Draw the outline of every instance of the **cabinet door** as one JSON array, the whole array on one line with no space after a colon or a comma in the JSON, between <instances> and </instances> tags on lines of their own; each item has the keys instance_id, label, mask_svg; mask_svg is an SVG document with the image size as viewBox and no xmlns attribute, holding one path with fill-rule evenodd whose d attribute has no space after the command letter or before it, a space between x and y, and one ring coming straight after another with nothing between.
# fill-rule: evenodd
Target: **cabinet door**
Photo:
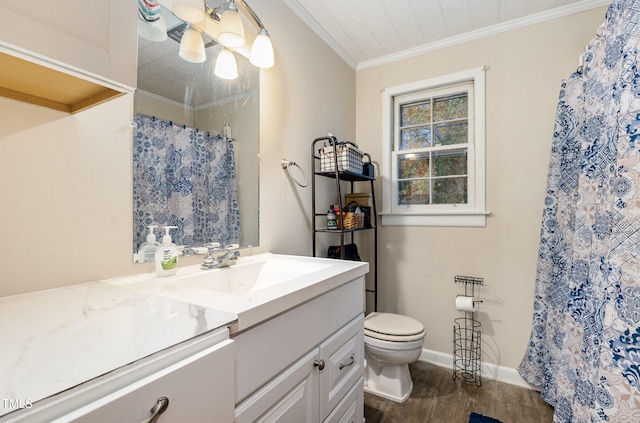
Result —
<instances>
[{"instance_id":1,"label":"cabinet door","mask_svg":"<svg viewBox=\"0 0 640 423\"><path fill-rule=\"evenodd\" d=\"M318 350L316 348L295 363L266 385L236 406L236 423L264 422L293 423L311 423L318 422L318 369L315 363L318 359Z\"/></svg>"},{"instance_id":2,"label":"cabinet door","mask_svg":"<svg viewBox=\"0 0 640 423\"><path fill-rule=\"evenodd\" d=\"M364 380L362 376L352 388L347 395L332 412L323 423L360 423L364 421L364 394L363 390Z\"/></svg>"},{"instance_id":3,"label":"cabinet door","mask_svg":"<svg viewBox=\"0 0 640 423\"><path fill-rule=\"evenodd\" d=\"M320 386L320 420L325 419L329 414L347 394L364 373L364 335L363 314L344 327L320 345L320 357L325 361L325 368L321 371Z\"/></svg>"},{"instance_id":4,"label":"cabinet door","mask_svg":"<svg viewBox=\"0 0 640 423\"><path fill-rule=\"evenodd\" d=\"M232 423L234 418L234 354L233 341L227 340L193 355L143 379L85 406L54 421L53 423L73 422L78 423L112 422L127 423L139 423L150 417L152 408L162 396L169 399L168 407L157 420L158 423L209 422Z\"/></svg>"},{"instance_id":5,"label":"cabinet door","mask_svg":"<svg viewBox=\"0 0 640 423\"><path fill-rule=\"evenodd\" d=\"M136 2L123 0L88 1L70 0L58 0L38 5L31 2L8 0L0 0L0 46L3 42L32 53L33 58L46 58L46 65L64 64L65 69L81 70L84 75L95 74L131 87L136 86L137 42L137 15Z\"/></svg>"}]
</instances>

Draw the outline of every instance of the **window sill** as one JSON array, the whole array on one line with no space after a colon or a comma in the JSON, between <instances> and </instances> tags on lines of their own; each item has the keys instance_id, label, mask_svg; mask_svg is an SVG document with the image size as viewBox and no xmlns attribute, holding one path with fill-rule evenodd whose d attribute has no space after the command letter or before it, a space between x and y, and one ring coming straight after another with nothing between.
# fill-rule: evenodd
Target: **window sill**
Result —
<instances>
[{"instance_id":1,"label":"window sill","mask_svg":"<svg viewBox=\"0 0 640 423\"><path fill-rule=\"evenodd\" d=\"M448 226L459 227L486 227L486 217L491 213L487 211L468 211L470 212L424 213L405 213L383 212L379 213L382 219L382 226L419 226L442 227Z\"/></svg>"}]
</instances>

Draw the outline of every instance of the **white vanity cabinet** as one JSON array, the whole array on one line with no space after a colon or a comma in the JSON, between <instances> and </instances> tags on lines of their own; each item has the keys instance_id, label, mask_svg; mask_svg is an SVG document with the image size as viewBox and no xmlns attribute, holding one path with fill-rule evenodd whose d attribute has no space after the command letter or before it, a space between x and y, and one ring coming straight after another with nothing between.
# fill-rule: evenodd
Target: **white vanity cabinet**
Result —
<instances>
[{"instance_id":1,"label":"white vanity cabinet","mask_svg":"<svg viewBox=\"0 0 640 423\"><path fill-rule=\"evenodd\" d=\"M220 344L213 346L152 374L124 388L110 394L52 422L55 423L72 422L76 423L115 422L141 422L151 417L154 406L159 402L158 409L163 406L164 410L155 421L159 423L204 422L233 422L233 393L231 389L233 380L233 341L228 340Z\"/></svg>"},{"instance_id":2,"label":"white vanity cabinet","mask_svg":"<svg viewBox=\"0 0 640 423\"><path fill-rule=\"evenodd\" d=\"M135 89L137 74L137 3L129 0L106 0L101 2L80 0L59 0L47 3L38 3L9 0L0 0L0 95L10 98L73 113Z\"/></svg>"},{"instance_id":3,"label":"white vanity cabinet","mask_svg":"<svg viewBox=\"0 0 640 423\"><path fill-rule=\"evenodd\" d=\"M162 397L168 399L167 408L152 422L163 423L203 422L230 423L234 422L234 342L228 338L228 329L225 328L160 352L120 369L35 404L33 408L18 411L0 419L0 422L41 423L90 423L103 422L138 423L148 421L152 414L151 410Z\"/></svg>"},{"instance_id":4,"label":"white vanity cabinet","mask_svg":"<svg viewBox=\"0 0 640 423\"><path fill-rule=\"evenodd\" d=\"M306 422L363 422L363 374L364 370L363 313L364 278L360 277L325 294L233 337L236 344L236 423L263 422L299 423Z\"/></svg>"}]
</instances>

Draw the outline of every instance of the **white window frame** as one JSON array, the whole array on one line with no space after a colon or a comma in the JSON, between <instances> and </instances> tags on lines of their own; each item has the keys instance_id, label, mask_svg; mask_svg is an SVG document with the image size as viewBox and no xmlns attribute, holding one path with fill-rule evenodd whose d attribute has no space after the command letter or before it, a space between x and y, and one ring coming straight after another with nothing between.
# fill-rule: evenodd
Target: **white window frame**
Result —
<instances>
[{"instance_id":1,"label":"white window frame","mask_svg":"<svg viewBox=\"0 0 640 423\"><path fill-rule=\"evenodd\" d=\"M485 209L486 174L485 135L485 67L468 70L384 89L382 93L382 144L382 164L381 168L382 186L382 224L390 226L443 226L482 227L486 226L486 217L489 213ZM397 205L398 183L394 145L398 133L396 100L406 103L412 95L434 90L457 86L470 83L469 100L472 112L469 118L469 128L470 132L469 143L454 146L467 148L468 166L468 195L467 204Z\"/></svg>"}]
</instances>

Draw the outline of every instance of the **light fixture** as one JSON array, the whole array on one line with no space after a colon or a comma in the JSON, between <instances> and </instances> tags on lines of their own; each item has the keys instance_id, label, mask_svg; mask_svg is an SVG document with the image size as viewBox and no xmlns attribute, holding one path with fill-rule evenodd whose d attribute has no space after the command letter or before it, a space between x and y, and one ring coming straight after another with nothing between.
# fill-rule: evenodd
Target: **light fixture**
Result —
<instances>
[{"instance_id":1,"label":"light fixture","mask_svg":"<svg viewBox=\"0 0 640 423\"><path fill-rule=\"evenodd\" d=\"M166 20L160 13L160 3L156 0L139 0L139 33L141 37L151 41L163 41L168 36L180 43L179 56L186 61L193 63L203 63L206 59L205 48L219 42L223 47L215 63L214 74L225 79L234 79L239 76L234 51L248 58L251 64L260 68L269 68L274 66L274 50L269 34L257 15L244 0L226 0L214 9L204 0L174 0L167 5L182 22L176 26L171 14L166 14ZM238 4L244 13L248 15L258 28L258 32L250 49L245 46L244 28ZM167 33L167 24L172 25Z\"/></svg>"},{"instance_id":2,"label":"light fixture","mask_svg":"<svg viewBox=\"0 0 640 423\"><path fill-rule=\"evenodd\" d=\"M230 0L223 8L221 12L219 24L218 40L223 46L233 48L241 47L244 43L244 29L240 15L240 14L235 4L234 0Z\"/></svg>"},{"instance_id":3,"label":"light fixture","mask_svg":"<svg viewBox=\"0 0 640 423\"><path fill-rule=\"evenodd\" d=\"M238 78L238 72L237 63L235 57L231 51L226 48L222 48L217 58L215 63L214 74L220 78L230 80Z\"/></svg>"},{"instance_id":4,"label":"light fixture","mask_svg":"<svg viewBox=\"0 0 640 423\"><path fill-rule=\"evenodd\" d=\"M266 29L262 27L253 42L250 57L250 62L255 66L261 68L271 68L274 64L274 56L273 47L270 38Z\"/></svg>"},{"instance_id":5,"label":"light fixture","mask_svg":"<svg viewBox=\"0 0 640 423\"><path fill-rule=\"evenodd\" d=\"M204 6L204 0L174 0L173 3L172 10L175 15L182 20L191 23L197 23L202 21L205 19Z\"/></svg>"},{"instance_id":6,"label":"light fixture","mask_svg":"<svg viewBox=\"0 0 640 423\"><path fill-rule=\"evenodd\" d=\"M184 31L180 44L179 56L186 61L193 63L203 63L206 59L205 48L203 39L199 31L190 26Z\"/></svg>"}]
</instances>

